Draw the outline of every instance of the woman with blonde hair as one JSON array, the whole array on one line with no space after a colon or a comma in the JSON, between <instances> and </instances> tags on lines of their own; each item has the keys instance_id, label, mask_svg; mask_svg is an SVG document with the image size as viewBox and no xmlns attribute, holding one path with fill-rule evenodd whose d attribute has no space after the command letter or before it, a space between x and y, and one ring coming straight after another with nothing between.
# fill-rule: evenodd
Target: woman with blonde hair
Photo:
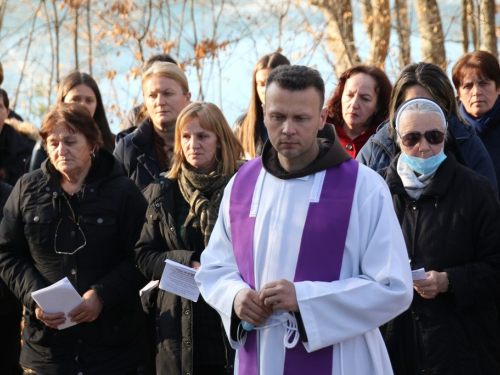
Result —
<instances>
[{"instance_id":1,"label":"woman with blonde hair","mask_svg":"<svg viewBox=\"0 0 500 375\"><path fill-rule=\"evenodd\" d=\"M232 132L219 108L213 104L204 102L195 102L188 105L178 116L175 131L175 142L172 168L169 173L154 181L144 192L148 205L145 222L140 239L136 246L136 261L139 268L146 277L153 280L160 280L167 259L192 267L198 267L201 254L207 245L218 215L218 211L225 187L241 164L243 150L238 140ZM219 315L200 297L197 303L160 289L150 311L156 318L156 374L226 374L232 365L234 354L226 342Z\"/></svg>"},{"instance_id":2,"label":"woman with blonde hair","mask_svg":"<svg viewBox=\"0 0 500 375\"><path fill-rule=\"evenodd\" d=\"M133 180L141 190L145 189L153 180L159 177L161 172L167 172L170 168L174 145L175 127L177 116L190 102L191 95L189 91L188 80L181 68L175 64L168 62L156 62L142 74L142 85L144 100L144 105L147 109L148 115L138 128L132 133L120 140L116 147L114 154L120 162L126 175Z\"/></svg>"}]
</instances>

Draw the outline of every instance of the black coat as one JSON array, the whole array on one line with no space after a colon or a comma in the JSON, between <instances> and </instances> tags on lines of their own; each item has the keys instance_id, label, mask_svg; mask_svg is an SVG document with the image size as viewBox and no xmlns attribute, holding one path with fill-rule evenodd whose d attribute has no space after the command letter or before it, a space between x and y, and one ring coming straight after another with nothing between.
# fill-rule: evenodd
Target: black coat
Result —
<instances>
[{"instance_id":1,"label":"black coat","mask_svg":"<svg viewBox=\"0 0 500 375\"><path fill-rule=\"evenodd\" d=\"M141 193L129 179L122 175L120 166L109 152L101 149L86 178L84 187L78 195L79 205L79 221L87 242L86 246L75 255L62 255L54 252L54 238L60 215L60 202L64 200L59 177L48 160L42 164L42 168L23 176L16 185L5 207L5 216L0 226L0 274L26 307L21 364L45 375L60 374L121 374L135 368L143 362L146 354L145 318L137 292L146 283L134 264L134 245L139 236L144 217L146 203ZM105 307L94 322L81 324L62 330L49 328L36 318L34 312L36 305L30 294L64 278L68 278L81 295L93 288Z\"/></svg>"},{"instance_id":2,"label":"black coat","mask_svg":"<svg viewBox=\"0 0 500 375\"><path fill-rule=\"evenodd\" d=\"M158 375L179 375L188 373L193 374L194 361L203 365L232 365L234 352L229 346L225 348L223 327L221 320L217 312L204 301L201 295L196 303L160 289L152 299L150 310L156 317L156 370ZM179 201L183 199L175 181L164 178L160 178L152 183L144 192L148 205L146 216L147 220L143 227L140 239L136 247L136 261L140 270L148 279L159 280L162 275L166 258L190 267L190 262L194 260L199 261L201 252L204 248L202 237L189 231L190 241L195 244L193 250L180 250L187 248L178 233ZM195 338L201 327L204 331L204 335L212 338L204 342L197 342ZM195 357L196 352L202 359Z\"/></svg>"},{"instance_id":3,"label":"black coat","mask_svg":"<svg viewBox=\"0 0 500 375\"><path fill-rule=\"evenodd\" d=\"M154 126L148 117L136 130L119 141L115 149L114 154L121 164L126 175L134 181L141 191L145 189L152 181L159 177L161 172L159 160L154 143L153 138Z\"/></svg>"},{"instance_id":4,"label":"black coat","mask_svg":"<svg viewBox=\"0 0 500 375\"><path fill-rule=\"evenodd\" d=\"M487 151L489 154L493 163L494 169L496 174L499 192L500 192L500 113L491 118L487 128L483 133L479 135L485 146Z\"/></svg>"},{"instance_id":5,"label":"black coat","mask_svg":"<svg viewBox=\"0 0 500 375\"><path fill-rule=\"evenodd\" d=\"M9 184L14 186L17 181L28 169L31 153L35 143L29 136L18 131L12 126L5 123L0 134L0 179Z\"/></svg>"},{"instance_id":6,"label":"black coat","mask_svg":"<svg viewBox=\"0 0 500 375\"><path fill-rule=\"evenodd\" d=\"M6 314L16 313L17 311L20 316L22 310L22 304L14 295L0 277L0 316ZM6 202L13 188L9 185L0 180L0 223L3 218L3 209Z\"/></svg>"},{"instance_id":7,"label":"black coat","mask_svg":"<svg viewBox=\"0 0 500 375\"><path fill-rule=\"evenodd\" d=\"M388 323L385 339L395 374L476 375L500 374L500 331L496 317L495 300L500 294L500 206L490 183L484 177L457 163L452 154L448 156L418 200L414 200L407 195L396 169L398 155L391 163L390 167L382 172L392 194L396 213L401 224L413 270L424 267L426 271L447 272L451 288L447 292L438 294L434 299L423 299L416 291L410 309Z\"/></svg>"}]
</instances>

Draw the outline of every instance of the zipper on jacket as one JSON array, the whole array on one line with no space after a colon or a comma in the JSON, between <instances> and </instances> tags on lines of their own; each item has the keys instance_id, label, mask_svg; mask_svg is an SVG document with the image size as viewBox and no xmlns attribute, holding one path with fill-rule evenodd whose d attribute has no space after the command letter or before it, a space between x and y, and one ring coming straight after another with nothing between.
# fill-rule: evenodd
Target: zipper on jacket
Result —
<instances>
[{"instance_id":1,"label":"zipper on jacket","mask_svg":"<svg viewBox=\"0 0 500 375\"><path fill-rule=\"evenodd\" d=\"M420 316L414 310L412 306L411 310L412 318L414 322L414 326L416 327L417 332L419 344L420 346L422 363L423 367L422 374L426 374L428 373L426 357L424 345L420 326Z\"/></svg>"}]
</instances>

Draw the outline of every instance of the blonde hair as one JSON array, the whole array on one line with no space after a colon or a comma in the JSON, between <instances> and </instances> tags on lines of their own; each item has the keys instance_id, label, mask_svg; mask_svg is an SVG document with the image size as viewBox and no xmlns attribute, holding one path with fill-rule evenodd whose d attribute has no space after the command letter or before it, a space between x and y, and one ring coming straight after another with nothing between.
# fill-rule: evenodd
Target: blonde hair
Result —
<instances>
[{"instance_id":1,"label":"blonde hair","mask_svg":"<svg viewBox=\"0 0 500 375\"><path fill-rule=\"evenodd\" d=\"M170 78L175 81L181 86L183 94L186 95L189 93L188 81L185 74L180 67L175 64L168 62L156 61L141 75L143 88L145 83L145 82L153 76Z\"/></svg>"},{"instance_id":2,"label":"blonde hair","mask_svg":"<svg viewBox=\"0 0 500 375\"><path fill-rule=\"evenodd\" d=\"M181 140L183 130L189 120L197 118L202 128L216 134L218 142L217 157L222 164L222 169L221 174L224 176L231 176L238 170L239 166L238 160L242 159L244 152L240 143L232 131L220 109L216 105L206 102L198 101L190 104L182 110L177 119L175 133L175 140L173 162L172 167L167 178L176 179L181 171L181 165L186 161L182 151Z\"/></svg>"}]
</instances>

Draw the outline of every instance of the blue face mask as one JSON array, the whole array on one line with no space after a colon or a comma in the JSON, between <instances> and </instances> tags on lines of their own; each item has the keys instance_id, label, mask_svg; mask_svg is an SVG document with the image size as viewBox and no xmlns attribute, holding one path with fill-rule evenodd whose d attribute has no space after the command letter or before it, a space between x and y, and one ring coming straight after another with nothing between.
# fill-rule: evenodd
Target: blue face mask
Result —
<instances>
[{"instance_id":1,"label":"blue face mask","mask_svg":"<svg viewBox=\"0 0 500 375\"><path fill-rule=\"evenodd\" d=\"M405 162L412 170L422 175L427 174L434 172L447 157L444 153L444 148L438 154L433 156L426 159L421 158L407 155L406 153L402 152L400 159Z\"/></svg>"}]
</instances>

